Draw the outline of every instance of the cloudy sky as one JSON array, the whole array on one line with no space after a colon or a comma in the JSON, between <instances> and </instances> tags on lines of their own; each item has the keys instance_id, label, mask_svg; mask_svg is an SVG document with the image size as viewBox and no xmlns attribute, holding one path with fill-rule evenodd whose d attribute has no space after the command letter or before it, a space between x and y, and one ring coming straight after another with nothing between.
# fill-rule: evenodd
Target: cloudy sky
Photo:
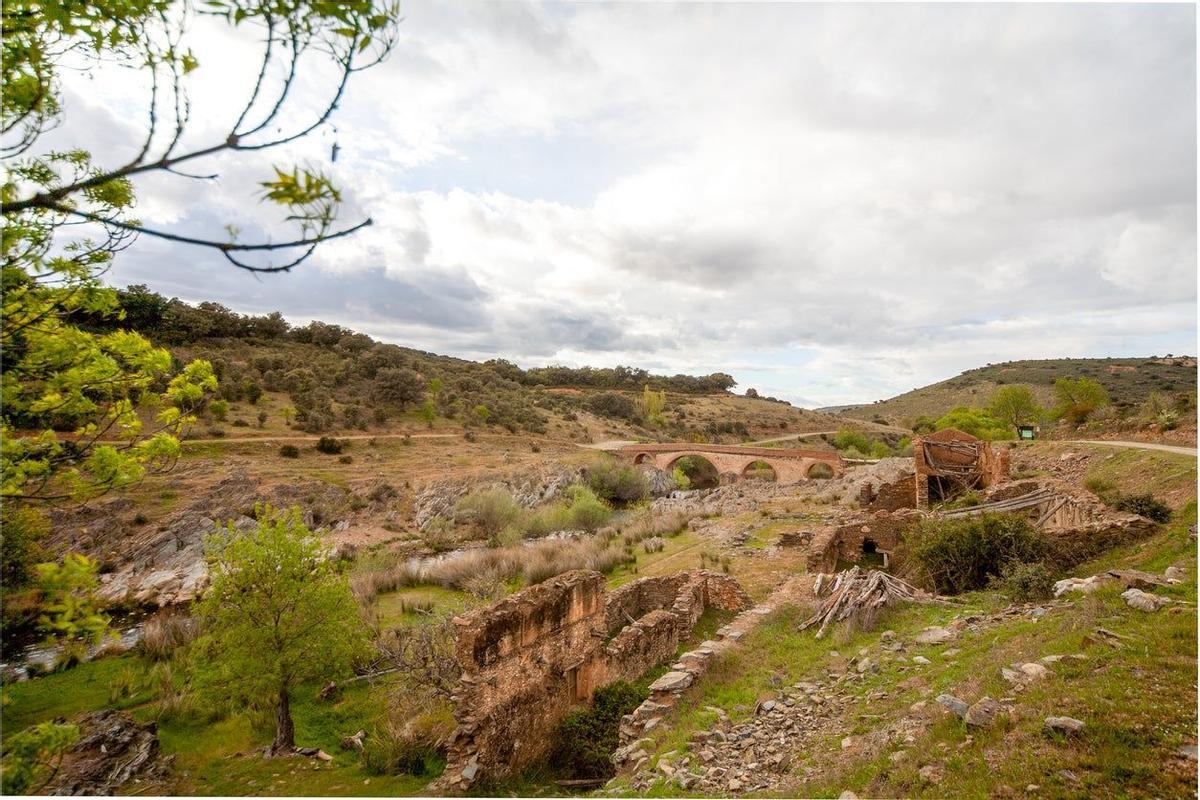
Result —
<instances>
[{"instance_id":1,"label":"cloudy sky","mask_svg":"<svg viewBox=\"0 0 1200 800\"><path fill-rule=\"evenodd\" d=\"M144 238L120 257L110 277L117 286L136 282L189 301L216 300L244 313L279 310L296 323L319 317L404 345L474 358L505 357L521 364L640 365L662 373L728 371L745 387L807 405L872 401L990 362L1021 358L1196 352L1196 21L1192 5L751 5L431 3L406 0L399 42L390 60L353 81L334 123L291 151L218 160L221 181L207 184L161 175L138 183L141 219L160 228L211 232L230 222L253 234L269 229L269 211L253 200L254 182L268 176L270 165L298 157L331 169L348 192L347 224L368 213L376 224L355 238L328 245L292 274L258 277L236 270L213 254ZM86 147L114 162L139 139L138 76L91 69L66 76L67 122L49 141ZM190 41L201 62L189 85L195 108L188 142L206 142L225 129L248 92L255 65L252 36L213 23L194 26ZM297 119L329 89L318 68L295 95Z\"/></svg>"}]
</instances>

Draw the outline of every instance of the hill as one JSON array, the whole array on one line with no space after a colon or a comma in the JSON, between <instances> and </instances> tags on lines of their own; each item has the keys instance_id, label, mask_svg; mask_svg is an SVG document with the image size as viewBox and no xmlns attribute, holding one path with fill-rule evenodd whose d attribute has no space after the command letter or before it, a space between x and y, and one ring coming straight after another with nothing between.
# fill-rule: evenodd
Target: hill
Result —
<instances>
[{"instance_id":1,"label":"hill","mask_svg":"<svg viewBox=\"0 0 1200 800\"><path fill-rule=\"evenodd\" d=\"M1106 387L1118 415L1135 411L1154 391L1172 398L1180 394L1196 396L1197 362L1194 357L1182 356L1161 358L1153 356L1144 358L1068 359L1023 360L994 364L966 371L955 377L870 404L817 409L827 413L839 413L853 418L905 424L920 416L938 417L957 406L979 407L985 405L998 387L1006 385L1027 385L1043 406L1053 405L1053 383L1060 378L1092 378Z\"/></svg>"},{"instance_id":2,"label":"hill","mask_svg":"<svg viewBox=\"0 0 1200 800\"><path fill-rule=\"evenodd\" d=\"M221 402L210 408L188 438L259 438L303 431L309 434L383 433L448 425L582 442L622 439L686 440L736 442L800 432L836 430L847 422L767 397L747 397L729 393L736 382L729 374L658 376L636 367L605 368L549 366L524 369L500 358L481 363L381 342L343 327L317 322L294 328L278 313L259 316L242 315L215 303L188 304L135 286L119 292L124 320L85 319L80 322L100 331L119 326L137 331L170 350L179 362L201 357L212 362L220 382ZM650 411L644 406L646 389L661 394L661 411Z\"/></svg>"}]
</instances>

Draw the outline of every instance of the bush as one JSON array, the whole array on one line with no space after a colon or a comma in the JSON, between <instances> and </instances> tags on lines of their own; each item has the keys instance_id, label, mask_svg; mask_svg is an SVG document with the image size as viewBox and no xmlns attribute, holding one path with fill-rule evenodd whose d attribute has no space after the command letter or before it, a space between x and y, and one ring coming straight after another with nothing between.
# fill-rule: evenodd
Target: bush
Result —
<instances>
[{"instance_id":1,"label":"bush","mask_svg":"<svg viewBox=\"0 0 1200 800\"><path fill-rule=\"evenodd\" d=\"M591 532L606 524L612 513L610 507L589 490L581 486L572 488L577 490L572 493L569 510L573 526Z\"/></svg>"},{"instance_id":2,"label":"bush","mask_svg":"<svg viewBox=\"0 0 1200 800\"><path fill-rule=\"evenodd\" d=\"M649 483L644 473L632 465L621 465L606 459L591 464L587 471L589 488L599 497L612 502L624 504L639 502L649 497Z\"/></svg>"},{"instance_id":3,"label":"bush","mask_svg":"<svg viewBox=\"0 0 1200 800\"><path fill-rule=\"evenodd\" d=\"M861 432L852 430L840 430L834 437L833 442L834 446L840 451L852 449L856 450L863 454L868 453L871 449L871 444L866 435Z\"/></svg>"},{"instance_id":4,"label":"bush","mask_svg":"<svg viewBox=\"0 0 1200 800\"><path fill-rule=\"evenodd\" d=\"M175 611L162 610L147 619L143 627L143 634L137 645L138 651L150 659L156 661L165 661L171 659L175 651L185 646L197 637L199 633L198 625L191 616Z\"/></svg>"},{"instance_id":5,"label":"bush","mask_svg":"<svg viewBox=\"0 0 1200 800\"><path fill-rule=\"evenodd\" d=\"M1041 562L1031 563L1011 562L1003 568L1001 577L993 579L993 585L1000 591L1010 596L1018 602L1035 602L1050 599L1053 595L1053 588L1055 581L1055 574L1047 564Z\"/></svg>"},{"instance_id":6,"label":"bush","mask_svg":"<svg viewBox=\"0 0 1200 800\"><path fill-rule=\"evenodd\" d=\"M1115 502L1114 507L1118 510L1139 515L1160 523L1165 523L1169 521L1172 513L1170 507L1150 494L1141 494L1137 495L1124 495Z\"/></svg>"},{"instance_id":7,"label":"bush","mask_svg":"<svg viewBox=\"0 0 1200 800\"><path fill-rule=\"evenodd\" d=\"M456 511L469 516L489 535L496 535L516 519L521 510L507 491L497 488L476 491L459 501Z\"/></svg>"},{"instance_id":8,"label":"bush","mask_svg":"<svg viewBox=\"0 0 1200 800\"><path fill-rule=\"evenodd\" d=\"M1051 553L1049 543L1026 519L1012 515L985 515L977 517L957 519L927 520L912 530L906 538L906 547L916 562L926 573L939 593L952 594L985 588L992 578L1001 576L1005 567L1014 562L1031 563L1042 561Z\"/></svg>"},{"instance_id":9,"label":"bush","mask_svg":"<svg viewBox=\"0 0 1200 800\"><path fill-rule=\"evenodd\" d=\"M340 464L349 464L353 463L353 457L349 455L343 455L338 458Z\"/></svg>"},{"instance_id":10,"label":"bush","mask_svg":"<svg viewBox=\"0 0 1200 800\"><path fill-rule=\"evenodd\" d=\"M588 402L588 406L591 411L599 416L629 420L633 419L637 413L636 403L629 397L623 394L615 392L601 392L591 397Z\"/></svg>"},{"instance_id":11,"label":"bush","mask_svg":"<svg viewBox=\"0 0 1200 800\"><path fill-rule=\"evenodd\" d=\"M1092 477L1084 480L1084 486L1107 504L1111 504L1119 495L1116 485L1110 480L1098 477Z\"/></svg>"},{"instance_id":12,"label":"bush","mask_svg":"<svg viewBox=\"0 0 1200 800\"><path fill-rule=\"evenodd\" d=\"M333 437L323 436L317 441L316 449L320 452L326 454L341 454L348 444L344 441Z\"/></svg>"},{"instance_id":13,"label":"bush","mask_svg":"<svg viewBox=\"0 0 1200 800\"><path fill-rule=\"evenodd\" d=\"M594 691L592 707L572 711L558 723L553 737L555 744L549 757L549 763L556 772L568 778L605 778L615 773L610 757L617 744L621 717L637 708L648 696L648 691L625 681L617 681Z\"/></svg>"},{"instance_id":14,"label":"bush","mask_svg":"<svg viewBox=\"0 0 1200 800\"><path fill-rule=\"evenodd\" d=\"M279 450L279 456L286 458L299 458L300 452L297 446L289 444L283 444Z\"/></svg>"}]
</instances>

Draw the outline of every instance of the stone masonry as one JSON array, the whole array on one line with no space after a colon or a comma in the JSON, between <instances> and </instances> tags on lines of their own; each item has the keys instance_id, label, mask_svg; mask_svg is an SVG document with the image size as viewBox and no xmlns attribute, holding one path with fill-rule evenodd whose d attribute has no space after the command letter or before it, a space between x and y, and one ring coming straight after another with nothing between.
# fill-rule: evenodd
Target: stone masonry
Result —
<instances>
[{"instance_id":1,"label":"stone masonry","mask_svg":"<svg viewBox=\"0 0 1200 800\"><path fill-rule=\"evenodd\" d=\"M483 777L503 777L545 756L552 745L551 735L557 722L574 707L589 702L594 689L618 679L635 679L654 666L671 661L706 607L738 612L750 606L750 600L737 582L728 576L703 570L643 578L607 593L604 578L598 571L574 570L527 588L491 606L456 618L457 655L464 671L455 700L458 726L449 747L447 768L433 788L439 791L463 791Z\"/></svg>"}]
</instances>

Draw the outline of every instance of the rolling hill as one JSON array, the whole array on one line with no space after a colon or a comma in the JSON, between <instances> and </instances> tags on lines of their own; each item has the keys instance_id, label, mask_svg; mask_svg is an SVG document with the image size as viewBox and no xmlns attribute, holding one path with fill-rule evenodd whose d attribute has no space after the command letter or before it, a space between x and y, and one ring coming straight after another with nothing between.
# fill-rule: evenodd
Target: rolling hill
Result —
<instances>
[{"instance_id":1,"label":"rolling hill","mask_svg":"<svg viewBox=\"0 0 1200 800\"><path fill-rule=\"evenodd\" d=\"M821 408L817 410L859 419L904 424L920 416L938 417L956 406L979 407L985 405L998 387L1005 385L1024 385L1029 387L1042 405L1053 405L1053 382L1059 378L1092 378L1106 387L1113 403L1117 408L1132 409L1143 403L1153 391L1172 396L1182 393L1196 395L1197 359L1189 356L1161 357L1152 356L1143 358L1067 359L1023 360L994 364L966 371L955 377L870 404Z\"/></svg>"}]
</instances>

